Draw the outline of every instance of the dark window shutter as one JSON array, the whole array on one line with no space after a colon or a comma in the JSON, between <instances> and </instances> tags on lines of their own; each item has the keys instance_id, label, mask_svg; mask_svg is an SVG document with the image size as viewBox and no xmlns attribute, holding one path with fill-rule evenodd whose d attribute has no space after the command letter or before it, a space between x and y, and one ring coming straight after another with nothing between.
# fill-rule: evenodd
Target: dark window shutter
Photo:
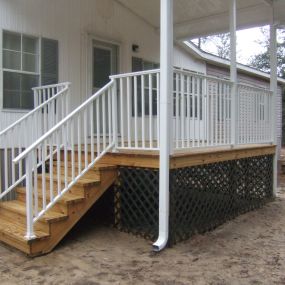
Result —
<instances>
[{"instance_id":1,"label":"dark window shutter","mask_svg":"<svg viewBox=\"0 0 285 285\"><path fill-rule=\"evenodd\" d=\"M59 56L58 41L44 38L42 38L41 57L41 85L47 85L54 84L58 83L58 66Z\"/></svg>"},{"instance_id":2,"label":"dark window shutter","mask_svg":"<svg viewBox=\"0 0 285 285\"><path fill-rule=\"evenodd\" d=\"M132 70L133 72L142 71L143 69L143 60L141 58L133 57L132 58Z\"/></svg>"}]
</instances>

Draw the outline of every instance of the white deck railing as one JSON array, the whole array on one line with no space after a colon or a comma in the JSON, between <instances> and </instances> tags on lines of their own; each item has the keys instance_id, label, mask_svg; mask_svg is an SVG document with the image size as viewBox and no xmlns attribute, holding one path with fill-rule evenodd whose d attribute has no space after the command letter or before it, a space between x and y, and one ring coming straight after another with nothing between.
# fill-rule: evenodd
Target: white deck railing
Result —
<instances>
[{"instance_id":1,"label":"white deck railing","mask_svg":"<svg viewBox=\"0 0 285 285\"><path fill-rule=\"evenodd\" d=\"M25 179L25 169L23 164L14 165L12 162L23 150L42 136L49 130L63 119L67 115L68 109L69 83L62 83L60 84L51 86L44 86L36 89L39 94L51 94L46 100L42 100L40 104L31 111L2 131L0 133L0 143L1 147L0 156L0 174L1 178L0 193L0 200ZM37 157L38 161L41 157Z\"/></svg>"},{"instance_id":2,"label":"white deck railing","mask_svg":"<svg viewBox=\"0 0 285 285\"><path fill-rule=\"evenodd\" d=\"M173 110L173 128L174 150L190 148L216 146L231 144L231 93L232 84L230 81L180 70L174 70L174 77Z\"/></svg>"},{"instance_id":3,"label":"white deck railing","mask_svg":"<svg viewBox=\"0 0 285 285\"><path fill-rule=\"evenodd\" d=\"M159 148L159 92L159 80L160 82L159 70L151 70L149 71L145 71L126 74L110 77L115 81L118 92L118 127L119 135L117 145L118 149L141 149L154 150Z\"/></svg>"},{"instance_id":4,"label":"white deck railing","mask_svg":"<svg viewBox=\"0 0 285 285\"><path fill-rule=\"evenodd\" d=\"M27 148L19 154L14 152L11 156L14 162L12 169L12 184L6 183L1 198L25 178L26 189L27 221L27 238L33 238L33 224L49 209L103 156L109 151L125 149L134 150L159 150L161 143L159 138L160 98L160 70L152 70L112 76L110 82L71 113L67 114L67 108L63 107L58 100L56 104L53 98L64 95L68 88L63 89L56 95L49 99L50 90L36 89L35 101L47 100L38 107L27 117L23 118L32 131L26 144ZM174 69L173 94L171 109L172 124L170 125L173 151L190 151L194 148L226 146L232 146L235 133L237 130L239 144L260 143L267 143L272 141L272 93L266 90L242 84L237 85L237 92L232 92L233 85L230 81L186 71ZM16 127L21 127L21 121L2 132L2 138L10 132L17 132ZM236 119L232 118L234 101L238 102L238 113ZM63 108L61 117L57 118L58 112L50 112L50 110L59 110ZM233 100L232 96L237 96L237 100ZM39 123L33 124L40 117ZM16 179L16 168L19 173ZM4 157L8 157L6 149ZM37 198L41 193L41 200Z\"/></svg>"},{"instance_id":5,"label":"white deck railing","mask_svg":"<svg viewBox=\"0 0 285 285\"><path fill-rule=\"evenodd\" d=\"M14 160L15 165L25 164L26 174L26 194L27 216L27 239L33 238L33 224L60 199L83 175L89 171L102 156L114 147L115 143L115 137L113 134L117 133L117 108L116 97L114 85L113 80L92 96L76 109L69 114L59 123L37 140ZM39 172L38 157L41 156L41 173ZM39 200L39 194L41 194L41 199ZM49 169L48 174L45 169Z\"/></svg>"},{"instance_id":6,"label":"white deck railing","mask_svg":"<svg viewBox=\"0 0 285 285\"><path fill-rule=\"evenodd\" d=\"M273 141L272 136L272 128L276 127L272 123L273 118L272 109L272 98L273 92L268 90L247 85L243 84L238 84L238 90L239 116L238 122L239 138L239 144L264 143L270 143Z\"/></svg>"}]
</instances>

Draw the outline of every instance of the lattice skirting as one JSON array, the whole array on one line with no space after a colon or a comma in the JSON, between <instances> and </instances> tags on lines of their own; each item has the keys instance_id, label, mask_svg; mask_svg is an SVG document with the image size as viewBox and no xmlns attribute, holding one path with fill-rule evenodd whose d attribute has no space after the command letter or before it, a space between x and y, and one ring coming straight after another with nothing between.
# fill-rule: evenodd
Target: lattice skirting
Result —
<instances>
[{"instance_id":1,"label":"lattice skirting","mask_svg":"<svg viewBox=\"0 0 285 285\"><path fill-rule=\"evenodd\" d=\"M210 230L242 213L261 207L264 203L272 199L273 167L273 155L268 155L197 166L170 170L170 245L186 239L196 233L201 233ZM135 168L120 168L119 173L119 181L115 189L115 224L119 229L139 235L152 240L156 239L158 232L158 209L159 175L158 170Z\"/></svg>"}]
</instances>

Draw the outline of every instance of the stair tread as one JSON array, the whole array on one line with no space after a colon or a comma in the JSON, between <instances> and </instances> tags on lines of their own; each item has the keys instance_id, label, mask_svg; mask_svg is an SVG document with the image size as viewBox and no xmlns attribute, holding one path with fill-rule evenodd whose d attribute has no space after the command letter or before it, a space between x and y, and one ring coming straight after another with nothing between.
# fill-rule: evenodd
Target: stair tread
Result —
<instances>
[{"instance_id":1,"label":"stair tread","mask_svg":"<svg viewBox=\"0 0 285 285\"><path fill-rule=\"evenodd\" d=\"M98 163L97 165L97 163L89 170L93 171L96 170L113 169L117 168L117 165L113 164L103 163ZM57 165L57 160L54 160L53 163L54 167L58 166ZM71 168L72 164L70 160L68 162L68 167ZM75 169L78 169L78 162L74 162L76 163L75 165ZM61 167L65 166L63 165L63 161L61 161ZM82 167L84 166L84 162L81 163Z\"/></svg>"},{"instance_id":2,"label":"stair tread","mask_svg":"<svg viewBox=\"0 0 285 285\"><path fill-rule=\"evenodd\" d=\"M9 201L0 203L0 208L5 209L7 209L21 214L25 216L26 214L26 207L25 203L17 200L11 200L13 201ZM64 219L68 217L66 214L61 213L50 210L48 210L41 218L40 220L51 221L56 221Z\"/></svg>"},{"instance_id":3,"label":"stair tread","mask_svg":"<svg viewBox=\"0 0 285 285\"><path fill-rule=\"evenodd\" d=\"M76 183L80 185L88 185L92 184L93 185L99 183L100 183L100 179L96 178L81 177ZM51 174L47 173L45 175L47 181L51 180L50 179L50 175ZM57 181L57 177L54 173L53 178L53 179L55 182ZM64 181L64 175L62 174L60 175L62 182ZM72 181L72 177L68 176L68 181L70 182ZM42 179L42 174L39 174L38 177L40 179Z\"/></svg>"},{"instance_id":4,"label":"stair tread","mask_svg":"<svg viewBox=\"0 0 285 285\"><path fill-rule=\"evenodd\" d=\"M83 195L75 194L68 192L61 197L61 201L65 202L65 203L81 201L85 199L85 198ZM19 187L16 189L17 193L25 194L26 192L26 188L24 187ZM41 188L38 188L38 197L41 198L43 197L42 190ZM46 198L49 199L50 197L50 193L49 188L48 191L46 193ZM55 188L54 191L54 198L57 194L57 192Z\"/></svg>"},{"instance_id":5,"label":"stair tread","mask_svg":"<svg viewBox=\"0 0 285 285\"><path fill-rule=\"evenodd\" d=\"M25 239L26 231L26 226L24 225L22 225L4 216L1 216L0 219L0 232L5 233L5 234L13 237L20 241L28 243L29 242ZM41 239L50 237L51 236L47 233L39 230L35 230L34 233L36 237L35 239Z\"/></svg>"}]
</instances>

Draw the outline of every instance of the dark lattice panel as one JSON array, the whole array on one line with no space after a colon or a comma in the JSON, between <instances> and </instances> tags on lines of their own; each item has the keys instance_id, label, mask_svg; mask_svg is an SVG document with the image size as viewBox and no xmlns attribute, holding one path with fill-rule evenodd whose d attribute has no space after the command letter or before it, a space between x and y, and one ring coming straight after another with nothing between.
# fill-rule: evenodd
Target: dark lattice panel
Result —
<instances>
[{"instance_id":1,"label":"dark lattice panel","mask_svg":"<svg viewBox=\"0 0 285 285\"><path fill-rule=\"evenodd\" d=\"M199 166L172 170L170 174L170 240L172 244L188 238L196 232L201 233L212 229L226 221L242 213L259 207L272 198L272 186L273 160L272 156L261 156L251 158L222 162Z\"/></svg>"},{"instance_id":2,"label":"dark lattice panel","mask_svg":"<svg viewBox=\"0 0 285 285\"><path fill-rule=\"evenodd\" d=\"M213 229L226 221L235 217L240 214L259 207L272 198L272 189L273 157L269 155L222 162L192 167L170 170L170 244L184 240L196 233L201 233ZM158 230L159 176L158 170L135 168L120 168L118 183L115 187L115 224L120 230L143 236L144 237L153 240L157 237Z\"/></svg>"},{"instance_id":3,"label":"dark lattice panel","mask_svg":"<svg viewBox=\"0 0 285 285\"><path fill-rule=\"evenodd\" d=\"M158 184L158 170L135 168L120 168L119 173L119 179L115 191L115 224L120 230L143 236L145 238L153 240L157 237L158 227L158 193L159 189Z\"/></svg>"}]
</instances>

